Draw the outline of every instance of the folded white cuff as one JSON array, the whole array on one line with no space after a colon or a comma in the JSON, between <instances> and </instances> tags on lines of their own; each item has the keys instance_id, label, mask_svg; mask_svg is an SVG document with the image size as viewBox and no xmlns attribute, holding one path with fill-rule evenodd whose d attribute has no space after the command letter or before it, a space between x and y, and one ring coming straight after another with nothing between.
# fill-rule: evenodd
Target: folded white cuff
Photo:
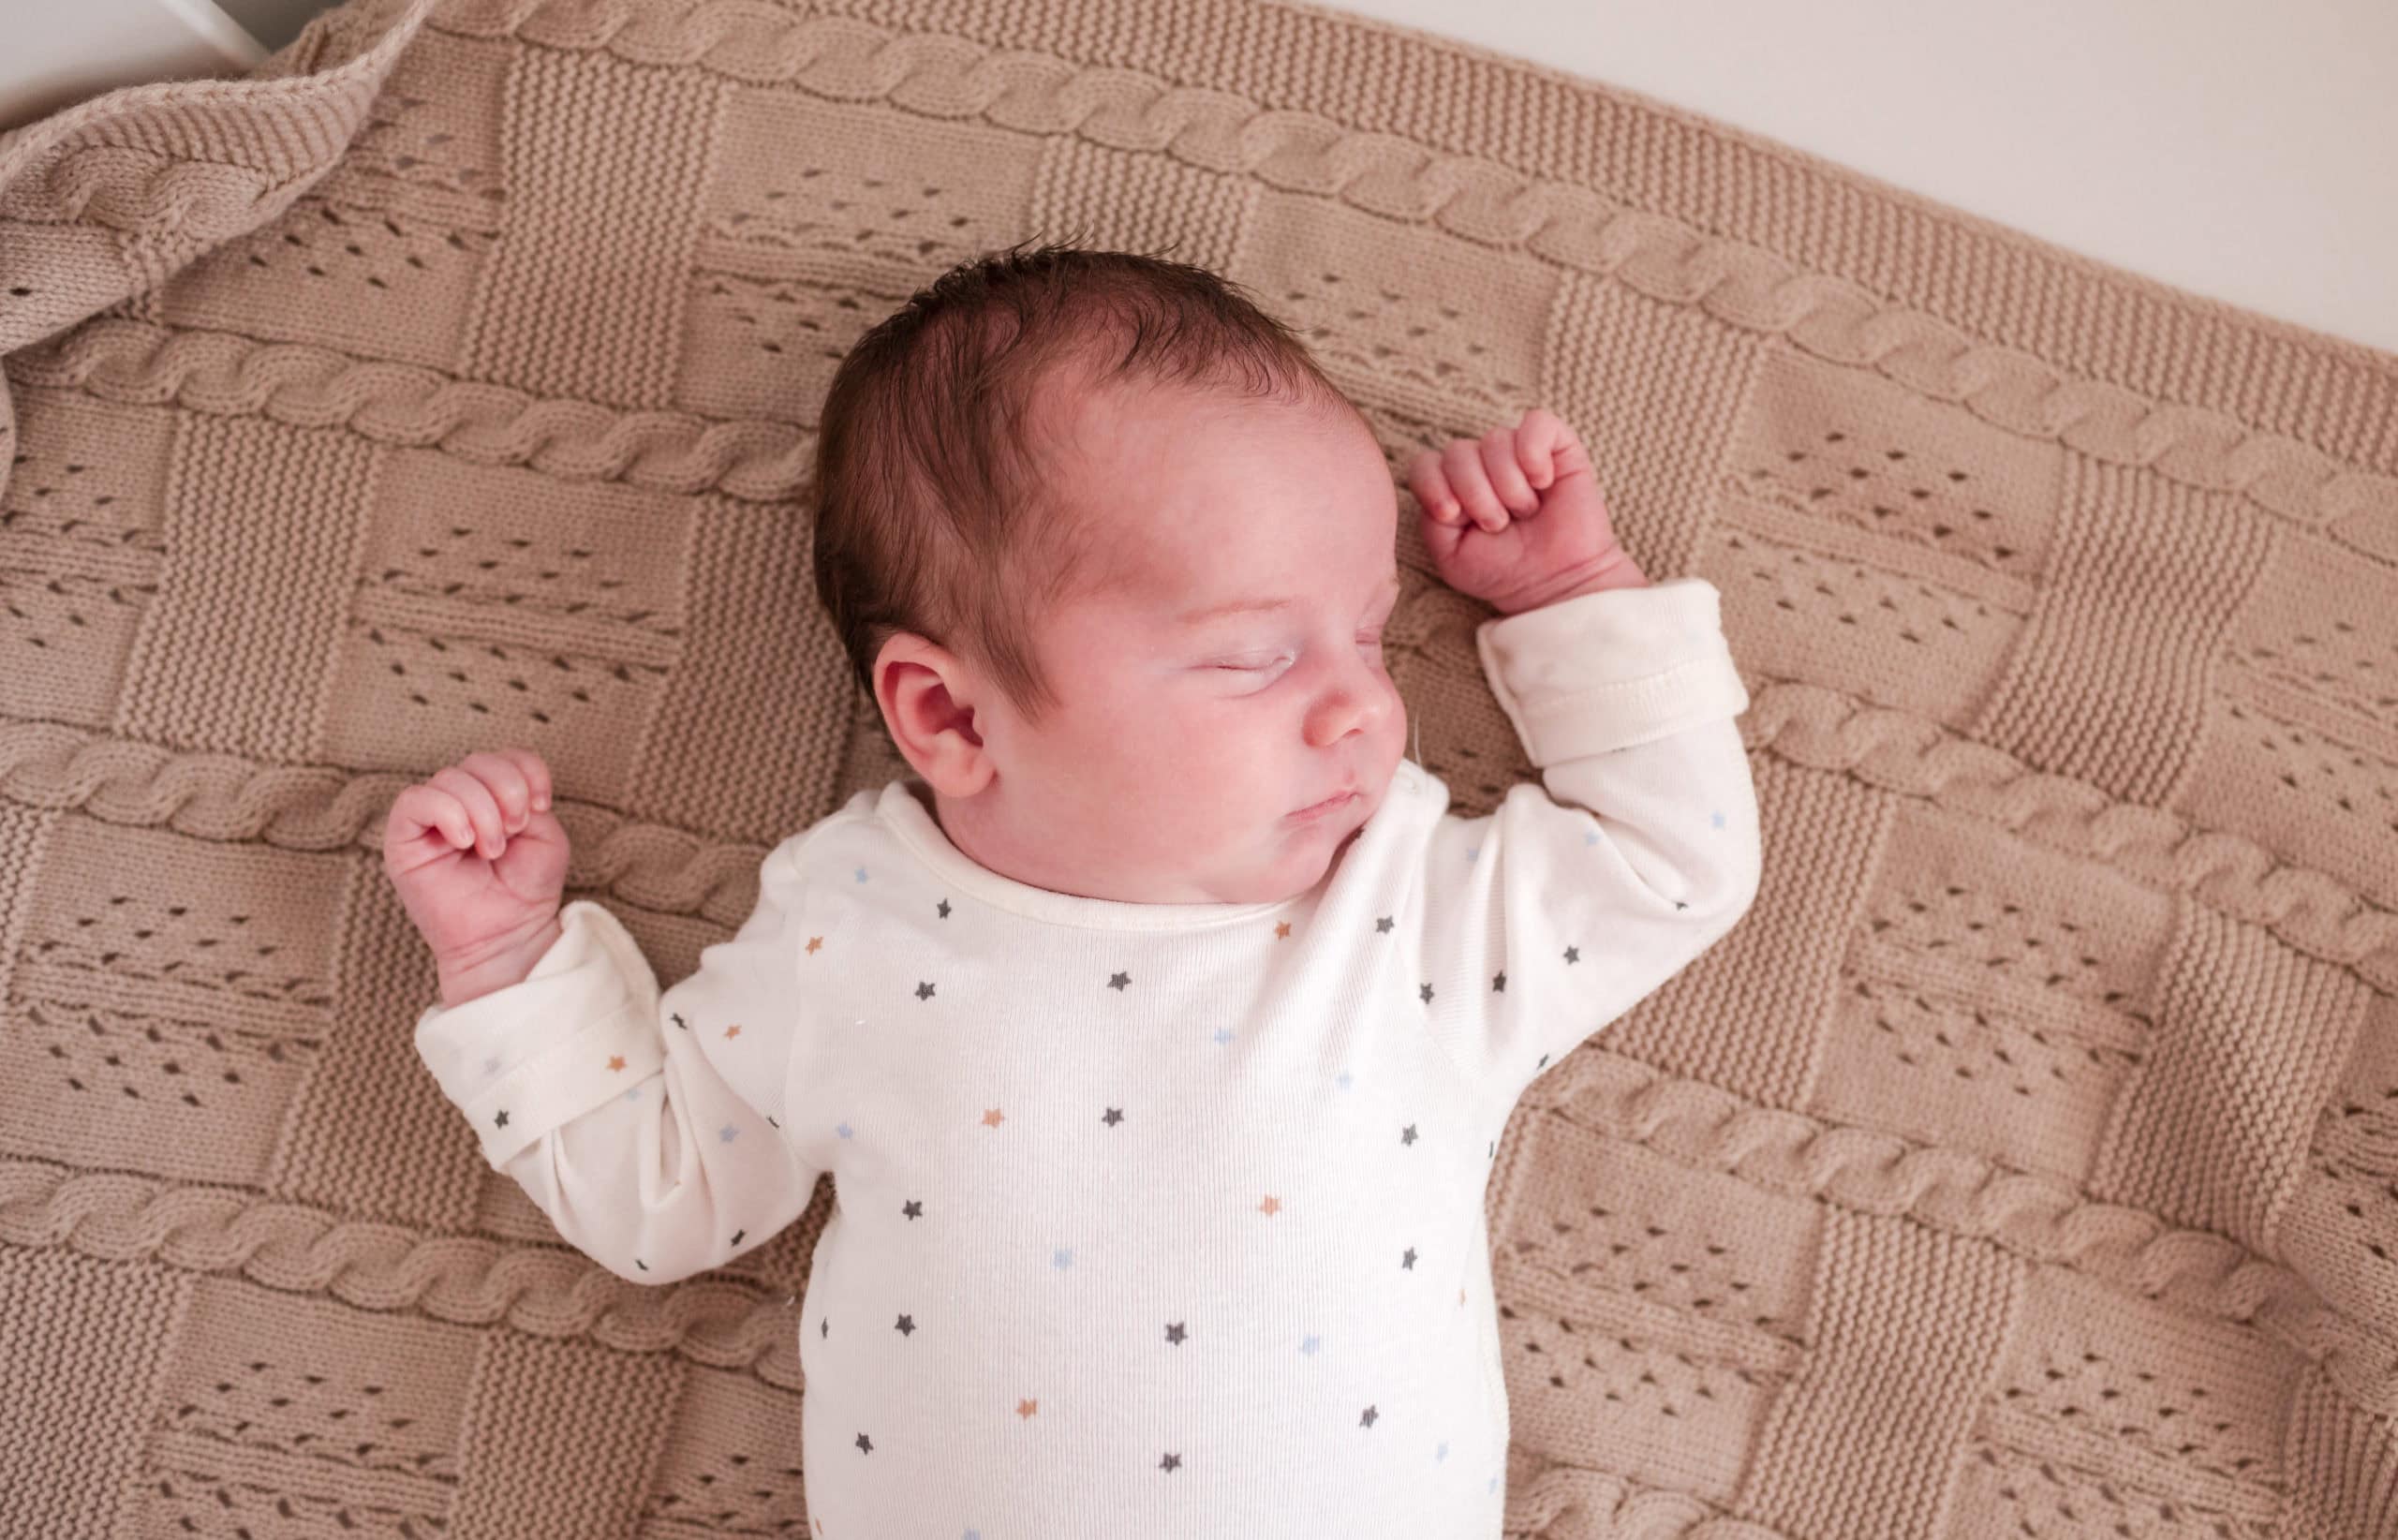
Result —
<instances>
[{"instance_id":1,"label":"folded white cuff","mask_svg":"<svg viewBox=\"0 0 2398 1540\"><path fill-rule=\"evenodd\" d=\"M589 900L573 900L560 911L561 933L523 980L451 1007L430 1006L419 1015L414 1035L416 1049L445 1096L466 1115L477 1133L484 1157L496 1169L542 1135L648 1078L663 1066L655 979L637 944L611 911Z\"/></svg>"},{"instance_id":2,"label":"folded white cuff","mask_svg":"<svg viewBox=\"0 0 2398 1540\"><path fill-rule=\"evenodd\" d=\"M1709 720L1737 717L1750 703L1721 629L1719 590L1704 578L1684 576L1643 586L1608 589L1481 623L1476 629L1477 649L1494 695L1537 768L1665 737Z\"/></svg>"}]
</instances>

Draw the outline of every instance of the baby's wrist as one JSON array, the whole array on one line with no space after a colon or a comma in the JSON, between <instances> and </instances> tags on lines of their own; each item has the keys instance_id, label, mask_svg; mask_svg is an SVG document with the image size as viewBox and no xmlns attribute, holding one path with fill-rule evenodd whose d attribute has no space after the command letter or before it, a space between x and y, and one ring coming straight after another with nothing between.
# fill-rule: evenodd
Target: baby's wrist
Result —
<instances>
[{"instance_id":1,"label":"baby's wrist","mask_svg":"<svg viewBox=\"0 0 2398 1540\"><path fill-rule=\"evenodd\" d=\"M1564 601L1589 594L1619 588L1647 586L1651 582L1620 545L1595 561L1577 568L1543 586L1530 600L1498 604L1502 613L1510 615Z\"/></svg>"},{"instance_id":2,"label":"baby's wrist","mask_svg":"<svg viewBox=\"0 0 2398 1540\"><path fill-rule=\"evenodd\" d=\"M542 955L562 936L562 924L555 912L527 935L512 938L468 957L437 959L442 1007L449 1008L524 981Z\"/></svg>"}]
</instances>

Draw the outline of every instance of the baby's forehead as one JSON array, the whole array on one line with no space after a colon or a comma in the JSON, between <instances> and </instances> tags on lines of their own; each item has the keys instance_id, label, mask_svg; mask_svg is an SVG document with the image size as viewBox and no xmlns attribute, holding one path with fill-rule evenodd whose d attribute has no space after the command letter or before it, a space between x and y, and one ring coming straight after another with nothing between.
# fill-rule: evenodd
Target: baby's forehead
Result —
<instances>
[{"instance_id":1,"label":"baby's forehead","mask_svg":"<svg viewBox=\"0 0 2398 1540\"><path fill-rule=\"evenodd\" d=\"M1048 452L1042 491L1071 546L1076 571L1073 593L1171 618L1200 605L1277 597L1293 586L1279 574L1259 575L1227 545L1243 538L1244 520L1295 516L1325 504L1325 490L1301 477L1264 476L1240 457L1251 450L1281 464L1294 455L1317 455L1326 415L1303 404L1229 399L1223 393L1171 383L1093 382L1076 371L1064 369L1043 393ZM1392 496L1384 456L1368 433L1358 472L1341 458L1339 476L1361 475L1387 503ZM1261 440L1247 413L1276 413L1277 426ZM1333 583L1340 573L1313 574Z\"/></svg>"}]
</instances>

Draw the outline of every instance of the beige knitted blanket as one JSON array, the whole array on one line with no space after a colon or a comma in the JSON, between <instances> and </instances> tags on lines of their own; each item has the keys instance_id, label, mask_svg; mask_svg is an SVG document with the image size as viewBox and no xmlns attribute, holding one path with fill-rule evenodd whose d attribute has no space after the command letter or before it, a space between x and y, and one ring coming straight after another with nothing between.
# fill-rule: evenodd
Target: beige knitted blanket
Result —
<instances>
[{"instance_id":1,"label":"beige knitted blanket","mask_svg":"<svg viewBox=\"0 0 2398 1540\"><path fill-rule=\"evenodd\" d=\"M763 849L906 768L846 674L808 579L806 495L816 401L852 338L950 262L1044 230L1207 262L1306 329L1393 459L1547 404L1582 431L1638 561L1714 582L1743 676L1767 866L1757 906L1734 936L1537 1083L1510 1125L1488 1195L1513 1418L1507 1527L1539 1536L2357 1538L2398 1528L2398 359L2172 291L1626 92L1330 11L1235 0L353 0L244 81L121 91L0 140L0 1536L591 1536L818 1533L804 1518L793 1296L830 1205L719 1273L644 1291L567 1250L423 1076L407 1029L436 980L379 868L379 824L397 789L480 746L531 744L556 770L579 894L624 916L670 983L748 912ZM1409 589L1387 644L1428 765L1473 813L1532 773L1475 667L1477 604L1443 589L1404 518Z\"/></svg>"}]
</instances>

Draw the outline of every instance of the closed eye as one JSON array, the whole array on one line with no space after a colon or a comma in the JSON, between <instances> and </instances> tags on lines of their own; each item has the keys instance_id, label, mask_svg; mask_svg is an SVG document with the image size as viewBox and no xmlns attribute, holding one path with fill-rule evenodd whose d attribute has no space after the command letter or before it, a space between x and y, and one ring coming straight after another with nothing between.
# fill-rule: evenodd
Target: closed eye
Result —
<instances>
[{"instance_id":1,"label":"closed eye","mask_svg":"<svg viewBox=\"0 0 2398 1540\"><path fill-rule=\"evenodd\" d=\"M1240 672L1249 673L1265 672L1282 662L1288 661L1287 658L1279 656L1261 664L1221 663L1211 665L1214 669L1226 672ZM1381 644L1381 634L1377 633L1359 637L1360 644L1379 648Z\"/></svg>"}]
</instances>

